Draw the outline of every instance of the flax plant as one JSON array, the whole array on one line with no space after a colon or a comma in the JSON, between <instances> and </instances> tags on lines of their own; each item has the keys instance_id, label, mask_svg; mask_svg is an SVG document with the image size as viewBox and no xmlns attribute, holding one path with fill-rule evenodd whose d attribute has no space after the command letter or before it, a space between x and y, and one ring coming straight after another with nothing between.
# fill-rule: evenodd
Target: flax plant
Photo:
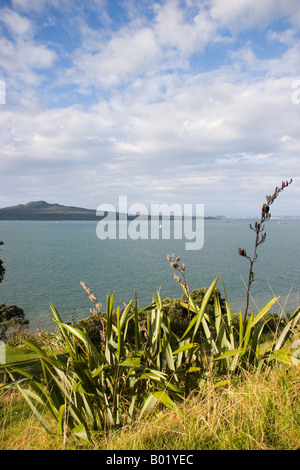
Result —
<instances>
[{"instance_id":1,"label":"flax plant","mask_svg":"<svg viewBox=\"0 0 300 470\"><path fill-rule=\"evenodd\" d=\"M241 311L238 317L238 331L226 296L225 287L226 310L221 309L216 289L219 275L210 285L200 305L195 303L185 282L178 281L185 294L184 300L161 299L159 289L151 304L139 309L137 298L127 304L123 311L118 307L114 310L114 294L106 296L106 310L103 314L96 299L84 284L91 301L98 306L93 313L101 316L102 324L98 345L92 342L85 330L63 322L54 305L50 305L54 321L58 327L57 335L63 347L63 354L56 353L48 347L44 349L28 340L22 341L39 356L41 367L40 372L31 373L17 364L1 365L0 371L6 372L11 380L0 387L0 391L4 393L11 388L17 388L39 421L50 434L60 435L64 440L69 434L92 443L98 434L142 419L144 415L162 406L174 411L180 417L180 403L194 391L205 390L205 383L210 382L215 388L243 375L243 371L259 371L264 367L271 367L277 360L294 366L293 357L284 347L297 326L300 316L300 307L294 312L277 338L266 348L262 349L259 341L265 326L269 320L268 312L278 299L274 297L256 316L251 315L244 326ZM166 300L180 304L191 313L191 321L180 337L172 331L170 318L164 306ZM54 430L41 410L47 410L55 421L58 429ZM214 316L209 316L206 311L210 299L214 299Z\"/></svg>"},{"instance_id":2,"label":"flax plant","mask_svg":"<svg viewBox=\"0 0 300 470\"><path fill-rule=\"evenodd\" d=\"M62 436L69 431L76 437L91 441L93 431L100 430L104 431L111 427L120 426L130 422L139 410L141 416L159 403L171 408L175 408L175 401L180 401L183 394L180 388L169 340L171 333L168 329L168 322L165 317L159 293L150 306L139 310L136 302L134 308L132 300L121 313L119 306L114 312L114 295L107 294L106 311L104 318L105 326L102 337L103 341L99 337L99 345L95 346L84 331L71 325L63 323L55 307L50 305L54 320L58 326L64 346L65 357L50 354L29 340L24 340L25 344L39 355L41 364L42 376L34 375L15 364L1 367L9 374L11 382L2 386L2 391L16 386L40 422L51 435L53 432L39 411L40 404L50 412L57 422L57 433ZM147 335L143 335L139 326L141 314L147 312ZM133 342L128 339L128 326L131 321L135 323L135 336Z\"/></svg>"},{"instance_id":3,"label":"flax plant","mask_svg":"<svg viewBox=\"0 0 300 470\"><path fill-rule=\"evenodd\" d=\"M219 275L207 290L200 306L195 303L187 287L186 280L182 283L180 279L176 279L185 293L186 301L175 301L194 315L188 327L180 340L181 345L185 340L184 349L189 351L189 355L185 363L188 372L192 372L198 375L198 385L209 376L215 378L218 385L224 383L219 379L223 374L228 376L239 375L242 370L254 370L258 372L265 366L277 360L293 365L292 354L285 349L286 343L295 332L300 319L300 307L298 307L288 320L279 336L275 336L271 344L267 347L261 345L260 340L267 324L271 318L268 314L273 305L278 301L279 297L274 297L256 315L252 314L244 320L241 312L234 317L227 299L224 281L223 286L225 297L226 312L222 311L216 289ZM214 302L214 316L208 316L206 310L209 300L213 296ZM202 332L200 338L201 344L196 341L200 328ZM171 267L178 270L178 266L174 266L171 262ZM238 327L235 326L238 319ZM187 375L187 382L190 380Z\"/></svg>"}]
</instances>

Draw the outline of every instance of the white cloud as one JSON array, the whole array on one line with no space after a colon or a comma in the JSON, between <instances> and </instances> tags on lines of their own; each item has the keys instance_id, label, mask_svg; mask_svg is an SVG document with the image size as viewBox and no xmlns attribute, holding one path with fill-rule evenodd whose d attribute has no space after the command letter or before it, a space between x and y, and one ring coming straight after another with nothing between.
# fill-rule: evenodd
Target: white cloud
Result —
<instances>
[{"instance_id":1,"label":"white cloud","mask_svg":"<svg viewBox=\"0 0 300 470\"><path fill-rule=\"evenodd\" d=\"M274 14L274 0L265 0L262 2L258 0L228 0L225 2L222 0L212 0L211 4L212 4L210 11L212 18L224 27L229 28L231 31L236 32L247 28L265 26L270 19L270 15Z\"/></svg>"},{"instance_id":2,"label":"white cloud","mask_svg":"<svg viewBox=\"0 0 300 470\"><path fill-rule=\"evenodd\" d=\"M209 41L216 41L220 39L216 32L216 27L211 20L208 13L203 8L198 8L191 18L186 18L176 2L167 2L161 6L154 4L153 8L155 15L152 25L146 19L140 20L134 19L126 26L117 31L108 41L100 37L97 31L92 32L90 28L82 27L83 41L93 52L78 50L75 56L72 77L75 83L88 86L92 83L108 86L126 82L136 76L140 76L146 73L153 77L157 73L161 74L165 70L172 69L185 70L189 68L189 61L192 54L202 52Z\"/></svg>"},{"instance_id":3,"label":"white cloud","mask_svg":"<svg viewBox=\"0 0 300 470\"><path fill-rule=\"evenodd\" d=\"M226 0L226 3L222 0L211 0L208 4L211 6L210 13L213 19L221 26L228 29L235 34L238 32L248 30L252 28L263 28L267 27L269 23L280 18L286 18L291 22L299 26L300 12L300 5L298 0Z\"/></svg>"},{"instance_id":4,"label":"white cloud","mask_svg":"<svg viewBox=\"0 0 300 470\"><path fill-rule=\"evenodd\" d=\"M1 21L10 29L13 34L20 36L24 36L31 35L32 31L32 25L30 21L25 17L18 14L18 13L7 8L4 8L0 10L1 17Z\"/></svg>"},{"instance_id":5,"label":"white cloud","mask_svg":"<svg viewBox=\"0 0 300 470\"><path fill-rule=\"evenodd\" d=\"M278 30L271 22L282 15L282 1L274 12L274 1L257 2L248 0L199 2L190 0L184 10L180 2L165 2L154 6L150 16L141 13L136 18L133 14L134 4L128 4L128 21L112 25L102 2L91 2L90 8L102 15L102 27L97 28L88 15L77 18L81 6L76 3L71 21L76 31L62 31L71 41L66 44L47 35L55 25L54 16L50 18L43 41L37 41L38 26L30 15L20 16L26 7L26 0L15 0L21 20L13 28L9 25L13 16L7 9L6 25L11 34L0 38L0 63L8 78L10 99L0 113L1 141L0 168L5 181L0 206L32 200L41 190L40 199L83 206L95 207L102 202L115 203L121 193L127 194L132 202L205 202L208 211L228 213L261 189L279 184L281 180L300 177L299 154L299 106L292 104L292 82L299 78L299 45L296 40L298 31L292 16L298 5L289 0L284 16L291 20ZM266 58L259 54L254 33L257 27L265 28L265 45L276 44L275 52ZM209 62L215 46L222 55L218 62ZM16 189L14 200L6 203L12 180ZM238 34L242 31L246 39L242 41ZM52 75L47 82L46 70ZM283 45L278 53L278 43Z\"/></svg>"},{"instance_id":6,"label":"white cloud","mask_svg":"<svg viewBox=\"0 0 300 470\"><path fill-rule=\"evenodd\" d=\"M183 12L179 7L177 2L168 2L159 8L158 7L155 25L155 30L158 40L162 47L176 48L179 53L184 55L193 53L197 50L203 50L208 41L211 40L216 30L215 26L210 19L208 13L204 10L200 9L189 21L185 17Z\"/></svg>"},{"instance_id":7,"label":"white cloud","mask_svg":"<svg viewBox=\"0 0 300 470\"><path fill-rule=\"evenodd\" d=\"M0 37L0 60L1 68L5 75L7 83L7 88L10 99L15 93L10 90L21 91L24 95L28 94L28 90L26 90L26 86L39 86L43 77L37 73L51 67L56 59L56 53L48 48L46 45L37 43L34 39L34 27L29 19L7 8L3 8L0 13L0 26L2 26L2 37ZM9 36L5 37L5 28L9 29ZM18 98L19 104L23 98Z\"/></svg>"},{"instance_id":8,"label":"white cloud","mask_svg":"<svg viewBox=\"0 0 300 470\"><path fill-rule=\"evenodd\" d=\"M113 85L138 73L148 70L155 59L158 50L153 32L150 28L144 28L134 32L125 30L120 33L109 41L105 47L99 46L100 52L93 54L79 53L75 59L74 63L78 71L74 77L75 82L79 79L81 83L87 85L100 83L106 86Z\"/></svg>"}]
</instances>

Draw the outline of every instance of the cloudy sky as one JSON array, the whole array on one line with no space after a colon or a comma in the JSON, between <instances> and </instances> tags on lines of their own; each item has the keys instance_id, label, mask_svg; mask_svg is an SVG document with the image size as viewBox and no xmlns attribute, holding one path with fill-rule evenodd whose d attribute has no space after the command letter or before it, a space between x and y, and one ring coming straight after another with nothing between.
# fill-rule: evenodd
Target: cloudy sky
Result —
<instances>
[{"instance_id":1,"label":"cloudy sky","mask_svg":"<svg viewBox=\"0 0 300 470\"><path fill-rule=\"evenodd\" d=\"M258 215L266 194L270 194L281 181L294 178L293 184L282 193L274 205L273 214L300 215L300 0L156 0L0 0L0 207L40 200L96 209L101 203L112 203L118 208L119 196L127 196L129 203L204 204L206 215Z\"/></svg>"}]
</instances>

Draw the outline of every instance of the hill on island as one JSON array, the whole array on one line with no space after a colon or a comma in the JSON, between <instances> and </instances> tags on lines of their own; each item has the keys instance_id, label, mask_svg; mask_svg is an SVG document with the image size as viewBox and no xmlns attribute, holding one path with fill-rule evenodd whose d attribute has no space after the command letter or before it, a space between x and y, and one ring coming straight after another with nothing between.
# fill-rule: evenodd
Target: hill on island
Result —
<instances>
[{"instance_id":1,"label":"hill on island","mask_svg":"<svg viewBox=\"0 0 300 470\"><path fill-rule=\"evenodd\" d=\"M0 209L0 220L98 220L101 218L96 216L96 210L82 208L70 206L66 206L55 203L56 204L50 204L44 201L36 201L34 202L30 202L26 204L20 204L16 206L13 206Z\"/></svg>"},{"instance_id":2,"label":"hill on island","mask_svg":"<svg viewBox=\"0 0 300 470\"><path fill-rule=\"evenodd\" d=\"M0 220L35 220L46 221L73 220L94 221L98 221L110 215L114 218L119 219L119 212L111 213L105 212L103 216L98 215L96 210L70 206L61 205L56 203L50 204L44 201L35 201L25 204L21 204L0 209ZM136 218L136 215L127 215L128 220L132 220Z\"/></svg>"}]
</instances>

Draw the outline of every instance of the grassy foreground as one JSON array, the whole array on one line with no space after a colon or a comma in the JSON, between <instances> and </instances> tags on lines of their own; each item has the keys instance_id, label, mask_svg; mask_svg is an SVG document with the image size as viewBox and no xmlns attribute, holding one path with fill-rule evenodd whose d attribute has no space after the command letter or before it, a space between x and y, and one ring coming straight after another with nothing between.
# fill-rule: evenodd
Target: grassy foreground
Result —
<instances>
[{"instance_id":1,"label":"grassy foreground","mask_svg":"<svg viewBox=\"0 0 300 470\"><path fill-rule=\"evenodd\" d=\"M299 367L291 367L278 363L275 367L263 373L255 374L244 372L242 377L236 382L217 388L208 381L201 391L191 395L174 410L158 407L150 415L144 416L140 422L137 421L120 429L109 429L105 432L100 432L93 445L76 441L71 437L50 437L28 407L18 391L14 390L2 397L0 404L0 450L49 450L72 449L115 450L300 450ZM51 423L50 413L41 411L47 417ZM53 419L53 429L56 424Z\"/></svg>"},{"instance_id":2,"label":"grassy foreground","mask_svg":"<svg viewBox=\"0 0 300 470\"><path fill-rule=\"evenodd\" d=\"M297 326L300 314L299 308L282 324L278 322L273 335L262 336L263 329L271 321L268 311L277 299L273 299L257 315L248 317L244 330L241 314L233 317L228 303L222 311L215 288L216 278L198 306L182 284L188 301L174 301L178 305L189 308L194 314L181 338L173 331L168 309L159 295L150 306L141 309L129 303L123 311L113 308L113 297L107 296L107 309L105 314L96 311L92 314L101 321L100 343L94 344L85 330L62 322L54 306L50 308L59 327L57 332L43 339L43 347L28 339L22 339L23 346L7 348L7 364L1 367L0 402L0 450L47 450L70 449L113 450L293 450L300 449L299 362L296 358L299 332ZM210 299L214 307L214 314L211 318L206 313Z\"/></svg>"}]
</instances>

